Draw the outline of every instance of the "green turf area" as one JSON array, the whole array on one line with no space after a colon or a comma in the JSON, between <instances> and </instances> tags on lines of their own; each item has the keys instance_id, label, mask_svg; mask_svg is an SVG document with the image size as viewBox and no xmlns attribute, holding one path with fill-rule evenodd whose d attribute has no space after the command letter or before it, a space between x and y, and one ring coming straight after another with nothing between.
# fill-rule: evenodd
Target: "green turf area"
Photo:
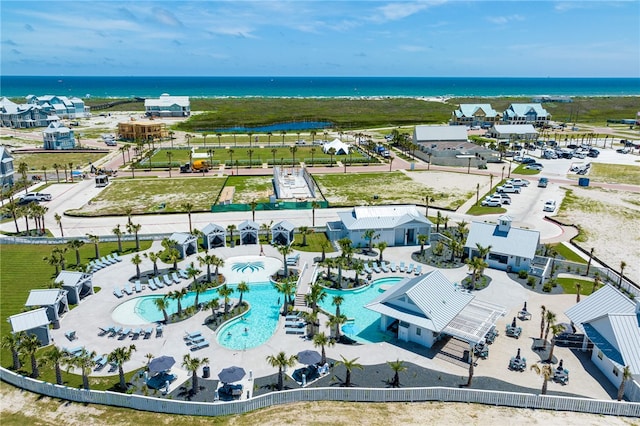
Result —
<instances>
[{"instance_id":1,"label":"green turf area","mask_svg":"<svg viewBox=\"0 0 640 426\"><path fill-rule=\"evenodd\" d=\"M525 165L519 164L512 172L512 174L527 175L535 175L540 173L540 171L538 170L528 169L527 170Z\"/></svg>"},{"instance_id":2,"label":"green turf area","mask_svg":"<svg viewBox=\"0 0 640 426\"><path fill-rule=\"evenodd\" d=\"M340 174L314 175L316 181L326 199L333 206L404 204L424 204L426 194L430 193L434 200L430 205L440 207L455 208L466 201L472 194L459 194L439 192L434 192L433 189L415 181L403 173L399 172Z\"/></svg>"},{"instance_id":3,"label":"green turf area","mask_svg":"<svg viewBox=\"0 0 640 426\"><path fill-rule=\"evenodd\" d=\"M553 245L552 246L558 254L568 261L585 264L588 262L572 250L562 243L558 243Z\"/></svg>"},{"instance_id":4,"label":"green turf area","mask_svg":"<svg viewBox=\"0 0 640 426\"><path fill-rule=\"evenodd\" d=\"M300 251L321 253L324 245L324 249L325 253L330 253L335 251L332 244L330 244L324 232L316 233L312 233L306 236L306 245L302 245L303 240L303 236L297 231L294 237L294 241L291 247L296 250Z\"/></svg>"},{"instance_id":5,"label":"green turf area","mask_svg":"<svg viewBox=\"0 0 640 426\"><path fill-rule=\"evenodd\" d=\"M605 163L597 163L593 162L589 171L589 173L586 177L596 182L616 183L621 184L640 185L640 166L636 165L609 164ZM582 176L575 176L578 178Z\"/></svg>"},{"instance_id":6,"label":"green turf area","mask_svg":"<svg viewBox=\"0 0 640 426\"><path fill-rule=\"evenodd\" d=\"M581 295L590 295L594 285L593 281L566 277L562 278L557 278L557 282L563 289L565 294L577 294L577 290L576 283L579 283L581 285L580 292Z\"/></svg>"},{"instance_id":7,"label":"green turf area","mask_svg":"<svg viewBox=\"0 0 640 426\"><path fill-rule=\"evenodd\" d=\"M225 188L233 187L234 191L233 204L246 204L253 201L260 202L269 202L269 196L274 193L274 189L272 181L272 175L266 176L232 176L228 178L226 183Z\"/></svg>"},{"instance_id":8,"label":"green turf area","mask_svg":"<svg viewBox=\"0 0 640 426\"><path fill-rule=\"evenodd\" d=\"M210 207L215 201L225 182L225 178L213 177L198 177L185 178L167 178L115 180L87 205L80 209L67 212L71 214L86 216L111 215L124 215L127 208L131 208L134 214L166 212L184 212L183 203L189 203L193 205L192 211L210 211Z\"/></svg>"},{"instance_id":9,"label":"green turf area","mask_svg":"<svg viewBox=\"0 0 640 426\"><path fill-rule=\"evenodd\" d=\"M508 210L502 207L492 207L477 205L474 204L467 212L467 214L472 215L481 216L479 215L495 214L504 213Z\"/></svg>"},{"instance_id":10,"label":"green turf area","mask_svg":"<svg viewBox=\"0 0 640 426\"><path fill-rule=\"evenodd\" d=\"M43 166L47 168L48 174L55 172L53 165L58 163L61 178L64 179L64 168L70 171L69 163L73 164L73 169L78 169L87 166L91 163L93 163L105 156L106 152L98 153L89 151L85 153L69 152L71 153L59 153L45 152L34 154L14 154L14 166L16 170L20 163L25 162L28 166L30 170L43 170Z\"/></svg>"}]
</instances>

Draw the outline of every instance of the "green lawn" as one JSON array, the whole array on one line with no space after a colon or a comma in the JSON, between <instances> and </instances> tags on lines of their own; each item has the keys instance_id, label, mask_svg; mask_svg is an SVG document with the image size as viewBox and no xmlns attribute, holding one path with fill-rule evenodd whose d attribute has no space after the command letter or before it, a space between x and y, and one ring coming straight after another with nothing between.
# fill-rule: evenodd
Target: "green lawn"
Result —
<instances>
[{"instance_id":1,"label":"green lawn","mask_svg":"<svg viewBox=\"0 0 640 426\"><path fill-rule=\"evenodd\" d=\"M556 244L552 245L558 254L564 258L569 261L578 263L587 264L587 261L577 254L572 250L565 245L561 243Z\"/></svg>"},{"instance_id":2,"label":"green lawn","mask_svg":"<svg viewBox=\"0 0 640 426\"><path fill-rule=\"evenodd\" d=\"M456 208L467 200L472 194L463 194L436 192L431 188L415 181L403 173L399 172L385 172L381 173L338 174L314 175L314 178L326 199L334 206L373 205L398 204L417 204L424 205L426 195L430 194L436 200L429 204L435 207Z\"/></svg>"},{"instance_id":3,"label":"green lawn","mask_svg":"<svg viewBox=\"0 0 640 426\"><path fill-rule=\"evenodd\" d=\"M233 204L246 204L253 201L260 202L269 202L269 196L274 193L274 189L272 181L272 175L266 176L232 176L228 178L225 187L233 187L234 191Z\"/></svg>"},{"instance_id":4,"label":"green lawn","mask_svg":"<svg viewBox=\"0 0 640 426\"><path fill-rule=\"evenodd\" d=\"M504 213L508 210L502 207L494 207L482 206L480 203L489 195L495 193L497 187L503 184L507 180L501 180L496 183L487 193L481 194L478 200L478 203L473 205L466 213L472 215L481 216L479 215L493 214Z\"/></svg>"},{"instance_id":5,"label":"green lawn","mask_svg":"<svg viewBox=\"0 0 640 426\"><path fill-rule=\"evenodd\" d=\"M535 175L540 173L540 171L538 170L528 169L524 168L527 166L520 164L512 171L512 174L527 175Z\"/></svg>"},{"instance_id":6,"label":"green lawn","mask_svg":"<svg viewBox=\"0 0 640 426\"><path fill-rule=\"evenodd\" d=\"M14 154L14 166L17 171L19 163L25 162L28 166L30 170L42 171L45 166L49 174L55 173L53 165L58 163L61 178L64 178L64 167L66 166L69 171L69 164L73 164L73 169L80 169L104 157L106 153L89 152L83 153L79 153L73 152L69 153L51 152L45 152L34 154Z\"/></svg>"},{"instance_id":7,"label":"green lawn","mask_svg":"<svg viewBox=\"0 0 640 426\"><path fill-rule=\"evenodd\" d=\"M113 180L108 187L92 200L90 204L68 213L86 216L113 215L121 215L125 213L126 208L131 208L134 214L166 212L184 212L183 203L191 203L194 211L210 211L210 207L215 201L225 182L225 178L213 177L197 177L183 178L176 177L170 178Z\"/></svg>"},{"instance_id":8,"label":"green lawn","mask_svg":"<svg viewBox=\"0 0 640 426\"><path fill-rule=\"evenodd\" d=\"M563 289L565 294L577 294L577 290L576 283L579 283L581 285L580 292L581 295L590 295L592 291L593 287L593 281L566 277L567 278L558 278L557 282Z\"/></svg>"},{"instance_id":9,"label":"green lawn","mask_svg":"<svg viewBox=\"0 0 640 426\"><path fill-rule=\"evenodd\" d=\"M322 246L323 242L328 242L325 232L320 233L314 233L307 235L306 240L306 245L302 246L303 236L298 233L296 233L294 237L294 241L291 247L298 251L313 252L322 253ZM329 253L334 252L333 245L328 243L325 248L325 253Z\"/></svg>"}]
</instances>

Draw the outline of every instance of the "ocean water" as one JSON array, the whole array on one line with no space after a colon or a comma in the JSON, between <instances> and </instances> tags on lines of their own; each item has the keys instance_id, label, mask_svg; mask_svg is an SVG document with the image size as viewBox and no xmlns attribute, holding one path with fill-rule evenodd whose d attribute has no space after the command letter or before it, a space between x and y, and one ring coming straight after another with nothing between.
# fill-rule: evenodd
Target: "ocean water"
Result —
<instances>
[{"instance_id":1,"label":"ocean water","mask_svg":"<svg viewBox=\"0 0 640 426\"><path fill-rule=\"evenodd\" d=\"M32 94L39 95L51 94L68 96L109 98L156 97L163 93L195 97L432 97L436 96L465 97L533 96L538 95L587 96L640 96L640 78L478 78L456 77L216 77L168 77L22 76L0 76L0 96L19 98Z\"/></svg>"}]
</instances>

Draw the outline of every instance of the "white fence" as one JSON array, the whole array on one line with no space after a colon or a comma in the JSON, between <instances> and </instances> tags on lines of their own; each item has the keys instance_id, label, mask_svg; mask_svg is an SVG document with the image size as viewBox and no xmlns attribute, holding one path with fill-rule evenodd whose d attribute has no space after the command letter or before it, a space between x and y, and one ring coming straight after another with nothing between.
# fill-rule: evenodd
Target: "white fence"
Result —
<instances>
[{"instance_id":1,"label":"white fence","mask_svg":"<svg viewBox=\"0 0 640 426\"><path fill-rule=\"evenodd\" d=\"M87 391L43 382L19 375L0 367L0 379L22 389L55 398L84 403L90 403L114 406L161 413L188 415L217 416L239 414L271 406L304 401L396 402L414 402L431 401L477 403L498 406L569 411L618 416L640 417L640 403L528 394L443 387L382 389L378 388L308 388L269 393L244 401L207 403L171 400L103 391Z\"/></svg>"}]
</instances>

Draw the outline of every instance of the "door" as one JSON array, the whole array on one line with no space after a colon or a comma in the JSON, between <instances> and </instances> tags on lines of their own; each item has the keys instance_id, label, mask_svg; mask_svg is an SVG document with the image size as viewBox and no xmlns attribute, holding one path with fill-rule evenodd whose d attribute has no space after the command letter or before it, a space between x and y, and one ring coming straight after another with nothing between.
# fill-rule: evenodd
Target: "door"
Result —
<instances>
[{"instance_id":1,"label":"door","mask_svg":"<svg viewBox=\"0 0 640 426\"><path fill-rule=\"evenodd\" d=\"M406 245L411 245L415 244L415 229L407 229L406 237L407 235L406 241Z\"/></svg>"}]
</instances>

